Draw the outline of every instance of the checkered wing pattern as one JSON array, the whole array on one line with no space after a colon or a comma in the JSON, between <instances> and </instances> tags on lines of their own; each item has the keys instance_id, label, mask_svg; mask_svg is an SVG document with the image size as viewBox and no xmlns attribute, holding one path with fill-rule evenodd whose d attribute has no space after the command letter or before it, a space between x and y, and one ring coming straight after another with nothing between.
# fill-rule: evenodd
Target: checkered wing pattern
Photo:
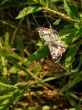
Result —
<instances>
[{"instance_id":1,"label":"checkered wing pattern","mask_svg":"<svg viewBox=\"0 0 82 110\"><path fill-rule=\"evenodd\" d=\"M48 45L52 58L54 61L54 62L58 62L61 58L63 53L64 53L66 49L65 46L59 38L59 36L57 32L55 32L57 31L53 29L49 29L44 27L39 27L41 28L37 28L37 32L38 31L40 36L42 37L45 42L46 45Z\"/></svg>"}]
</instances>

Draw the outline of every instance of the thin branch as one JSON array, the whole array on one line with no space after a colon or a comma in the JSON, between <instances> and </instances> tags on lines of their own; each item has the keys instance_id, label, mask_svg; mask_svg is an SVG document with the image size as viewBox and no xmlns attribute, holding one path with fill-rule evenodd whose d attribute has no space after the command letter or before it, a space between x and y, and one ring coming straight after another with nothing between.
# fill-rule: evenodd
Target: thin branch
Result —
<instances>
[{"instance_id":1,"label":"thin branch","mask_svg":"<svg viewBox=\"0 0 82 110\"><path fill-rule=\"evenodd\" d=\"M79 22L79 21L71 18L71 17L64 14L51 9L47 8L44 7L43 10L54 15L56 15L66 20L72 21L75 22Z\"/></svg>"}]
</instances>

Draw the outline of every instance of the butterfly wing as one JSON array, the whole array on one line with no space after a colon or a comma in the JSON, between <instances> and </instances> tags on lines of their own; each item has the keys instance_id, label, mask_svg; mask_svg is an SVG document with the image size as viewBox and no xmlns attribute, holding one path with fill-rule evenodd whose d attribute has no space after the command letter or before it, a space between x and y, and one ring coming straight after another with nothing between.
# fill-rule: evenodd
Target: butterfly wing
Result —
<instances>
[{"instance_id":1,"label":"butterfly wing","mask_svg":"<svg viewBox=\"0 0 82 110\"><path fill-rule=\"evenodd\" d=\"M64 53L66 49L65 46L59 38L59 36L57 32L55 30L46 28L44 27L40 27L42 28L38 28L37 31L38 31L40 36L42 36L44 40L46 45L48 45L52 58L54 61L54 62L58 62L61 58L63 52Z\"/></svg>"},{"instance_id":2,"label":"butterfly wing","mask_svg":"<svg viewBox=\"0 0 82 110\"><path fill-rule=\"evenodd\" d=\"M52 58L55 63L59 61L61 59L62 53L55 44L55 46L54 47L51 43L51 45L48 45L50 52Z\"/></svg>"}]
</instances>

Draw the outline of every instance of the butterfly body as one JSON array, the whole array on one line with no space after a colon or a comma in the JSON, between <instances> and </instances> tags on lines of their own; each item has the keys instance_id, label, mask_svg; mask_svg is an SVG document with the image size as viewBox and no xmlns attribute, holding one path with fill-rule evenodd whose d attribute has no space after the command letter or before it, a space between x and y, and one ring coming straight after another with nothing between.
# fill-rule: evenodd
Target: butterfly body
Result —
<instances>
[{"instance_id":1,"label":"butterfly body","mask_svg":"<svg viewBox=\"0 0 82 110\"><path fill-rule=\"evenodd\" d=\"M48 45L52 58L54 61L54 62L58 62L61 58L62 54L64 53L66 49L64 44L63 43L59 38L59 36L56 30L52 29L50 29L43 27L39 27L41 28L37 28L37 32L38 31L40 36L42 37L45 42L46 45Z\"/></svg>"}]
</instances>

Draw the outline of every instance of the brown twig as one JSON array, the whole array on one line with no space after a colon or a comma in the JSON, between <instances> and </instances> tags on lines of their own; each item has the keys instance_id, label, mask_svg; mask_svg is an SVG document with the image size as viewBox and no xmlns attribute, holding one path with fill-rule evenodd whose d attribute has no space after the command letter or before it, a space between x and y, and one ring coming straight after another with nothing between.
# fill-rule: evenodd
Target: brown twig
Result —
<instances>
[{"instance_id":1,"label":"brown twig","mask_svg":"<svg viewBox=\"0 0 82 110\"><path fill-rule=\"evenodd\" d=\"M43 7L45 8L42 9L48 13L52 13L50 14L56 15L66 20L72 21L75 22L79 22L79 21L71 18L71 17L64 14L51 9Z\"/></svg>"}]
</instances>

